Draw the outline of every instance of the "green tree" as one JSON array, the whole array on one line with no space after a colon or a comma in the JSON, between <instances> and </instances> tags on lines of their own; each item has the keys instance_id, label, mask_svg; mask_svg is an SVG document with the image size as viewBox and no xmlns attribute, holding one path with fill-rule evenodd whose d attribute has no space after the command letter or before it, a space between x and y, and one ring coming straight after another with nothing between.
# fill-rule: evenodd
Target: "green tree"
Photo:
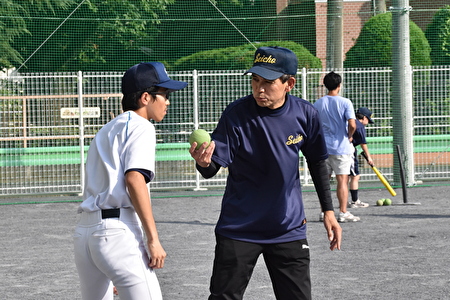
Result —
<instances>
[{"instance_id":1,"label":"green tree","mask_svg":"<svg viewBox=\"0 0 450 300\"><path fill-rule=\"evenodd\" d=\"M232 3L228 1L217 1L216 7L207 0L200 1L196 0L182 0L169 7L167 15L161 17L158 36L149 46L152 50L157 60L165 60L172 62L178 59L201 51L241 45L249 40L253 42L268 40L263 37L272 25L268 17L272 16L277 4L272 0L243 0L239 3ZM276 39L273 34L270 39ZM224 16L230 17L228 21Z\"/></svg>"},{"instance_id":2,"label":"green tree","mask_svg":"<svg viewBox=\"0 0 450 300\"><path fill-rule=\"evenodd\" d=\"M176 70L190 70L194 69L201 70L242 70L250 68L253 63L253 55L255 51L255 47L252 44L245 44L240 46L228 47L219 49L207 50L198 52L191 55L180 58L171 67ZM256 47L265 46L279 46L288 48L294 52L297 56L299 63L298 67L315 68L320 68L322 67L320 59L314 56L303 46L291 41L269 41L256 44Z\"/></svg>"},{"instance_id":3,"label":"green tree","mask_svg":"<svg viewBox=\"0 0 450 300\"><path fill-rule=\"evenodd\" d=\"M0 19L0 69L9 68L14 62L18 63L22 61L22 58L19 52L11 46L11 42L16 38L23 34L28 33L25 22L22 16L26 14L22 6L9 0L0 0L0 15L5 17Z\"/></svg>"},{"instance_id":4,"label":"green tree","mask_svg":"<svg viewBox=\"0 0 450 300\"><path fill-rule=\"evenodd\" d=\"M433 17L432 22L428 26L425 33L431 48L431 57L433 65L450 65L450 4L437 12Z\"/></svg>"},{"instance_id":5,"label":"green tree","mask_svg":"<svg viewBox=\"0 0 450 300\"><path fill-rule=\"evenodd\" d=\"M194 0L179 1L167 8L168 14L161 17L161 23L158 27L159 32L158 36L149 47L157 60L164 60L170 63L180 58L202 51L237 46L250 42L256 44L261 42L278 40L279 41L289 40L304 45L314 56L316 51L315 42L315 6L314 1L293 1L281 12L277 12L277 1L271 0L241 0L238 4L231 1L218 1L216 8L207 0L202 1Z\"/></svg>"},{"instance_id":6,"label":"green tree","mask_svg":"<svg viewBox=\"0 0 450 300\"><path fill-rule=\"evenodd\" d=\"M1 7L0 11L6 21L0 24L3 36L0 46L2 50L2 67L20 66L22 72L83 71L121 71L133 64L142 61L156 58L149 47L152 40L156 39L161 16L165 14L169 5L173 4L175 0L57 0L23 1L19 5L10 0L0 0ZM213 2L226 6L241 6L241 0L222 0ZM191 0L191 7L196 3Z\"/></svg>"},{"instance_id":7,"label":"green tree","mask_svg":"<svg viewBox=\"0 0 450 300\"><path fill-rule=\"evenodd\" d=\"M67 9L71 4L75 3L74 0L48 0L24 2L17 3L17 1L5 0L0 0L0 14L2 17L0 21L0 68L9 68L15 65L21 64L23 61L23 56L13 45L15 40L19 39L23 36L29 37L31 33L28 29L26 20L30 17L32 12L36 15L40 15L43 13L55 13L55 9Z\"/></svg>"},{"instance_id":8,"label":"green tree","mask_svg":"<svg viewBox=\"0 0 450 300\"><path fill-rule=\"evenodd\" d=\"M388 67L392 66L392 13L385 13L379 14L369 19L364 25L359 36L356 41L355 45L346 53L346 59L344 62L344 67L354 68L375 67ZM410 51L411 65L416 66L424 66L431 65L430 51L430 47L424 33L414 22L410 21Z\"/></svg>"},{"instance_id":9,"label":"green tree","mask_svg":"<svg viewBox=\"0 0 450 300\"><path fill-rule=\"evenodd\" d=\"M142 52L142 43L147 39L151 39L158 21L158 14L163 13L167 5L173 3L175 0L104 0L86 0L77 8L79 1L68 1L70 5L53 5L53 9L34 9L40 1L32 2L26 7L29 16L26 20L26 27L30 34L16 39L12 44L27 62L23 68L27 71L63 71L94 70L99 71L106 70L110 71L121 70L136 62L136 55ZM46 1L50 6L52 1Z\"/></svg>"}]
</instances>

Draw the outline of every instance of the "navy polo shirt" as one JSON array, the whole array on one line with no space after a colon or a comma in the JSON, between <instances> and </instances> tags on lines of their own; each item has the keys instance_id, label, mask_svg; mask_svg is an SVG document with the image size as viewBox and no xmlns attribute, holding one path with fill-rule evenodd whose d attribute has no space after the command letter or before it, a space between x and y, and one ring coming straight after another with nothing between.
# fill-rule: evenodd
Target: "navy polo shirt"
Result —
<instances>
[{"instance_id":1,"label":"navy polo shirt","mask_svg":"<svg viewBox=\"0 0 450 300\"><path fill-rule=\"evenodd\" d=\"M259 107L251 94L230 104L224 111L212 136L216 146L212 159L229 170L226 188L223 198L221 213L216 228L216 233L237 240L260 243L281 243L306 238L305 214L302 199L299 172L299 152L301 151L308 161L319 161L327 158L327 150L318 113L311 103L288 94L285 104L280 108L274 110Z\"/></svg>"}]
</instances>

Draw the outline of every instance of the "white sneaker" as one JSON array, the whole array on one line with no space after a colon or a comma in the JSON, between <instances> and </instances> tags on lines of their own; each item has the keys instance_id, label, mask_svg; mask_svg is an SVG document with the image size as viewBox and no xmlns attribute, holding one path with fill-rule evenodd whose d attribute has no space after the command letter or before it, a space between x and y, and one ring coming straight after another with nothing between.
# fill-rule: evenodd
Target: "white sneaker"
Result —
<instances>
[{"instance_id":1,"label":"white sneaker","mask_svg":"<svg viewBox=\"0 0 450 300\"><path fill-rule=\"evenodd\" d=\"M338 222L342 222L340 223L347 222L355 222L360 221L360 218L355 216L349 212L347 211L346 213L340 212L339 215Z\"/></svg>"},{"instance_id":2,"label":"white sneaker","mask_svg":"<svg viewBox=\"0 0 450 300\"><path fill-rule=\"evenodd\" d=\"M358 199L357 201L349 203L348 206L348 208L364 208L369 206L369 204L363 202Z\"/></svg>"},{"instance_id":3,"label":"white sneaker","mask_svg":"<svg viewBox=\"0 0 450 300\"><path fill-rule=\"evenodd\" d=\"M322 222L324 221L324 212L321 212L319 217L319 221Z\"/></svg>"}]
</instances>

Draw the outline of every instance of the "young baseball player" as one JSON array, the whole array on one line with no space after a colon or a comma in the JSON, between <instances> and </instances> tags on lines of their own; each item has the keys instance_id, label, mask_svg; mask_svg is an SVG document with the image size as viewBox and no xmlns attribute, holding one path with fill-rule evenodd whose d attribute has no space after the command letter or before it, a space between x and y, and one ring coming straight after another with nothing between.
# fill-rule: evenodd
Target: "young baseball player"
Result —
<instances>
[{"instance_id":1,"label":"young baseball player","mask_svg":"<svg viewBox=\"0 0 450 300\"><path fill-rule=\"evenodd\" d=\"M82 298L94 300L113 300L113 286L115 286L121 300L162 299L160 287L153 269L163 268L166 254L159 240L152 209L148 184L153 179L155 170L155 155L156 139L154 126L149 120L159 122L165 117L169 103L169 93L186 87L187 83L170 79L163 64L158 62L136 64L124 73L122 80L122 107L124 112L109 122L97 133L90 146L87 158L85 188L82 202L79 208L80 217L74 236L75 260L80 279Z\"/></svg>"},{"instance_id":2,"label":"young baseball player","mask_svg":"<svg viewBox=\"0 0 450 300\"><path fill-rule=\"evenodd\" d=\"M366 131L365 126L374 123L372 119L372 112L368 108L364 107L360 107L356 113L356 130L353 136L352 142L355 148L354 157L354 162L350 174L350 181L349 186L351 198L351 202L349 203L349 207L353 208L357 208L368 207L370 204L360 201L358 196L359 182L360 176L358 164L358 152L355 147L359 145L366 155L368 159L368 163L373 167L373 161L370 155L366 140Z\"/></svg>"}]
</instances>

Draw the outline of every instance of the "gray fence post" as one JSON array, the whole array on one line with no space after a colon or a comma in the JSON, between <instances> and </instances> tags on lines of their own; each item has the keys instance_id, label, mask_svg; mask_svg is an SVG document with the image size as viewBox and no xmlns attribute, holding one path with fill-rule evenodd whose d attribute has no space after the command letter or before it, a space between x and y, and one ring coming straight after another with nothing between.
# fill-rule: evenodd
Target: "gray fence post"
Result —
<instances>
[{"instance_id":1,"label":"gray fence post","mask_svg":"<svg viewBox=\"0 0 450 300\"><path fill-rule=\"evenodd\" d=\"M393 113L393 154L396 150L396 145L400 145L401 150L404 151L403 156L405 160L404 163L405 179L408 186L414 185L414 168L413 145L413 137L414 133L413 124L412 83L412 69L410 63L410 42L409 19L409 12L411 8L408 0L396 0L393 7L389 8L392 12L392 63L393 99L392 103ZM398 161L394 160L394 181L397 185L401 181L400 168Z\"/></svg>"},{"instance_id":2,"label":"gray fence post","mask_svg":"<svg viewBox=\"0 0 450 300\"><path fill-rule=\"evenodd\" d=\"M199 127L199 111L198 98L199 100L198 93L198 74L197 70L193 70L193 113L194 129L198 129ZM196 191L201 190L206 190L206 188L202 188L200 185L200 176L199 172L196 171L196 177L195 181L197 186L193 189Z\"/></svg>"},{"instance_id":3,"label":"gray fence post","mask_svg":"<svg viewBox=\"0 0 450 300\"><path fill-rule=\"evenodd\" d=\"M78 77L77 75L78 82L77 86L78 92L78 97L79 119L79 134L80 156L80 179L81 193L79 194L83 194L84 190L85 174L85 167L84 160L85 162L84 147L84 136L83 101L83 76L82 71L78 71Z\"/></svg>"},{"instance_id":4,"label":"gray fence post","mask_svg":"<svg viewBox=\"0 0 450 300\"><path fill-rule=\"evenodd\" d=\"M301 93L303 99L307 100L307 71L305 67L302 68L301 78L302 82L301 83L302 90ZM306 159L303 155L302 157L303 167L303 185L308 185L309 183L309 175L307 166Z\"/></svg>"}]
</instances>

